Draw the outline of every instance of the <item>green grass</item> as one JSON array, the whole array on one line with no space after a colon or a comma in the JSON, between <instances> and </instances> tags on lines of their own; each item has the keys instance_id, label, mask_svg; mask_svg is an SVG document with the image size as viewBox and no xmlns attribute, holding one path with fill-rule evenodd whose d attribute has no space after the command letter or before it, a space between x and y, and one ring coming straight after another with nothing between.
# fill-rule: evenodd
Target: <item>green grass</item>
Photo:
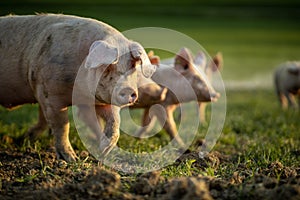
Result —
<instances>
[{"instance_id":1,"label":"green grass","mask_svg":"<svg viewBox=\"0 0 300 200\"><path fill-rule=\"evenodd\" d=\"M230 156L232 160L228 162L221 163L218 167L209 166L199 171L198 167L190 167L191 163L182 163L178 166L169 166L163 170L166 176L180 176L180 174L198 174L207 175L224 178L230 178L235 171L241 172L241 166L251 172L248 178L252 178L257 173L269 168L270 164L276 162L280 162L287 167L298 167L300 162L299 153L300 148L299 130L300 126L298 122L300 113L292 110L285 112L281 110L272 91L266 90L256 90L254 91L231 91L227 92L227 111L228 109L225 125L222 134L213 150L221 152L222 154ZM202 135L205 130L200 129Z\"/></svg>"},{"instance_id":2,"label":"green grass","mask_svg":"<svg viewBox=\"0 0 300 200\"><path fill-rule=\"evenodd\" d=\"M228 91L227 94L227 116L223 132L213 150L221 153L230 157L232 161L222 163L218 166L208 166L201 170L192 164L196 161L191 159L177 165L173 165L163 168L163 174L167 177L189 176L199 174L217 177L228 178L232 176L233 172L238 171L241 165L245 167L251 172L250 179L257 172L266 169L270 164L278 161L287 167L298 167L300 162L299 153L300 142L299 135L300 124L298 123L299 113L291 110L284 112L280 109L274 93L269 90L251 90L246 91ZM15 144L9 144L9 141L3 140L5 134L13 138L22 135L32 122L36 121L35 115L33 111L37 111L36 106L27 105L16 110L8 112L2 109L0 113L1 125L1 131L0 135L2 139L1 147L10 148ZM168 144L169 139L165 132L158 133L158 135L147 140L138 140L126 134L121 135L118 145L124 149L134 153L142 153L155 151ZM80 150L84 150L72 122L71 131L71 141L75 149ZM47 136L37 143L38 147L31 144L31 148L45 149L52 145L51 137ZM199 133L196 138L202 139L206 132L207 125L204 125L199 128ZM138 113L134 113L133 119L138 120ZM23 113L33 113L26 115Z\"/></svg>"}]
</instances>

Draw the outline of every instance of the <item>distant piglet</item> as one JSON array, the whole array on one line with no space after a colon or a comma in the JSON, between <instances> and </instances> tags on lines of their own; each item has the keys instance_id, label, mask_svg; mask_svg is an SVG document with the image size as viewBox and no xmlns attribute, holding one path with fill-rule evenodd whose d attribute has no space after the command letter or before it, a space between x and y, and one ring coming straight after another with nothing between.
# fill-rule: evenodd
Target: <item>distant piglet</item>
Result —
<instances>
[{"instance_id":1,"label":"distant piglet","mask_svg":"<svg viewBox=\"0 0 300 200\"><path fill-rule=\"evenodd\" d=\"M274 77L274 81L276 93L278 97L280 103L283 109L287 109L288 107L292 107L298 109L298 108L300 104L300 62L287 62L282 64L275 70ZM295 96L299 97L298 98L298 104L296 103Z\"/></svg>"}]
</instances>

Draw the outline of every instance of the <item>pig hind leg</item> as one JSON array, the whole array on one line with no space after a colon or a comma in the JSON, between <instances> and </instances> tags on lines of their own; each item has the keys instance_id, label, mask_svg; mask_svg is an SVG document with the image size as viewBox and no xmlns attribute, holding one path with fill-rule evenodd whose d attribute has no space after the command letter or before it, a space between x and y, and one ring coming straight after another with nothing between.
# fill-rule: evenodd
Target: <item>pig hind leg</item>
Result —
<instances>
[{"instance_id":1,"label":"pig hind leg","mask_svg":"<svg viewBox=\"0 0 300 200\"><path fill-rule=\"evenodd\" d=\"M280 94L279 97L279 99L282 109L285 110L288 108L288 100L286 96L282 94Z\"/></svg>"},{"instance_id":2,"label":"pig hind leg","mask_svg":"<svg viewBox=\"0 0 300 200\"><path fill-rule=\"evenodd\" d=\"M288 105L288 106L292 108L297 109L297 105L298 106L296 102L295 97L292 93L285 93L286 99L287 97Z\"/></svg>"},{"instance_id":3,"label":"pig hind leg","mask_svg":"<svg viewBox=\"0 0 300 200\"><path fill-rule=\"evenodd\" d=\"M66 160L67 162L71 162L76 161L77 157L70 143L69 138L69 128L68 111L67 107L62 107L64 106L59 105L59 99L54 96L49 97L45 96L44 92L43 91L41 87L40 90L37 90L37 98L43 112L48 125L50 127L51 131L51 132L54 136L54 140L57 157Z\"/></svg>"},{"instance_id":4,"label":"pig hind leg","mask_svg":"<svg viewBox=\"0 0 300 200\"><path fill-rule=\"evenodd\" d=\"M69 138L69 127L68 112L67 108L60 109L46 108L45 116L47 120L48 124L51 129L51 131L54 136L55 150L56 148L57 157L66 160L67 162L71 162L76 161L77 157L70 143Z\"/></svg>"},{"instance_id":5,"label":"pig hind leg","mask_svg":"<svg viewBox=\"0 0 300 200\"><path fill-rule=\"evenodd\" d=\"M28 131L25 135L27 138L28 136L30 140L35 140L41 133L47 129L47 123L42 110L40 106L39 107L39 111L38 120L37 124L36 124L28 130Z\"/></svg>"},{"instance_id":6,"label":"pig hind leg","mask_svg":"<svg viewBox=\"0 0 300 200\"><path fill-rule=\"evenodd\" d=\"M292 108L297 109L298 107L298 106L295 100L295 96L292 94L288 92L284 92L284 93L280 95L280 102L283 109L286 110L289 108Z\"/></svg>"},{"instance_id":7,"label":"pig hind leg","mask_svg":"<svg viewBox=\"0 0 300 200\"><path fill-rule=\"evenodd\" d=\"M149 114L150 108L146 108L144 111L141 125L142 127L135 132L135 136L141 138L142 138L148 135L153 128L155 124L157 118L156 117L154 114L151 116Z\"/></svg>"},{"instance_id":8,"label":"pig hind leg","mask_svg":"<svg viewBox=\"0 0 300 200\"><path fill-rule=\"evenodd\" d=\"M300 89L297 93L297 97L298 105L298 110L300 107Z\"/></svg>"}]
</instances>

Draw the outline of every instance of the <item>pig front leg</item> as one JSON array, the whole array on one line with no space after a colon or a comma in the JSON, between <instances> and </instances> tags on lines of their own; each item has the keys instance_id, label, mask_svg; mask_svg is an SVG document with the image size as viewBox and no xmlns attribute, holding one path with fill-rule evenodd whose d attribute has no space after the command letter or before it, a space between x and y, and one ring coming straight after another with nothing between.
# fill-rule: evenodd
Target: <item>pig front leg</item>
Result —
<instances>
[{"instance_id":1,"label":"pig front leg","mask_svg":"<svg viewBox=\"0 0 300 200\"><path fill-rule=\"evenodd\" d=\"M173 116L174 112L175 108L176 110L177 105L170 105L168 106L164 105L159 106L161 107L157 107L157 109L153 109L153 113L157 118L161 125L166 131L169 135L171 139L174 139L179 146L180 150L181 149L185 146L184 143L178 134L175 121Z\"/></svg>"},{"instance_id":2,"label":"pig front leg","mask_svg":"<svg viewBox=\"0 0 300 200\"><path fill-rule=\"evenodd\" d=\"M102 156L107 155L113 148L116 145L119 138L120 115L119 114L120 108L118 107L109 105L101 106L96 105L95 107L84 105L80 105L77 113L79 118L89 127L93 134L86 136L89 139L99 142L99 149ZM102 118L104 122L104 129L100 124Z\"/></svg>"},{"instance_id":3,"label":"pig front leg","mask_svg":"<svg viewBox=\"0 0 300 200\"><path fill-rule=\"evenodd\" d=\"M202 102L198 102L199 108L199 113L200 123L205 124L206 122L206 118L205 114L206 108L206 103Z\"/></svg>"},{"instance_id":4,"label":"pig front leg","mask_svg":"<svg viewBox=\"0 0 300 200\"><path fill-rule=\"evenodd\" d=\"M164 128L171 138L175 140L179 146L180 149L184 147L185 146L184 143L178 134L175 121L173 116L174 110L175 110L177 106L175 105L171 105L173 106L167 106L166 109L166 120L164 124L163 123L162 119L158 115L158 118Z\"/></svg>"},{"instance_id":5,"label":"pig front leg","mask_svg":"<svg viewBox=\"0 0 300 200\"><path fill-rule=\"evenodd\" d=\"M107 105L105 106L96 106L96 113L103 119L105 124L103 134L101 134L100 143L100 150L103 156L107 155L116 145L118 141L120 134L119 130L120 126L120 107L115 106L111 105Z\"/></svg>"},{"instance_id":6,"label":"pig front leg","mask_svg":"<svg viewBox=\"0 0 300 200\"><path fill-rule=\"evenodd\" d=\"M40 106L39 107L38 120L37 124L36 124L28 130L28 131L25 135L25 137L29 137L30 140L35 140L45 129L46 131L47 125L47 124L46 120L44 116L44 114Z\"/></svg>"},{"instance_id":7,"label":"pig front leg","mask_svg":"<svg viewBox=\"0 0 300 200\"><path fill-rule=\"evenodd\" d=\"M282 109L283 108L285 110L289 108L289 107L292 108L297 109L297 104L296 104L294 96L290 93L288 92L284 92L281 98ZM286 102L287 100L287 104Z\"/></svg>"}]
</instances>

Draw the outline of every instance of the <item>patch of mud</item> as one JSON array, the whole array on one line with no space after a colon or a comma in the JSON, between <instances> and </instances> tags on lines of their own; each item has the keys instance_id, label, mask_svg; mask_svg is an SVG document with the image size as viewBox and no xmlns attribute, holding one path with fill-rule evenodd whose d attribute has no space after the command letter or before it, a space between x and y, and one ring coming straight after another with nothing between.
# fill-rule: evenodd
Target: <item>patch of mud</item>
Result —
<instances>
[{"instance_id":1,"label":"patch of mud","mask_svg":"<svg viewBox=\"0 0 300 200\"><path fill-rule=\"evenodd\" d=\"M267 168L259 171L251 179L247 178L249 172L242 166L238 166L238 170L232 173L232 177L212 177L201 174L194 174L188 177L185 176L173 178L166 178L158 171L137 175L129 175L119 173L100 165L96 160L87 157L87 152L77 152L85 161L67 165L64 161L56 160L54 150L40 151L29 149L22 151L16 149L4 150L0 150L0 200L10 199L91 199L122 199L149 200L160 199L165 200L180 199L184 200L203 199L209 200L214 199L264 199L268 200L285 199L300 199L300 185L299 168L291 168L283 166L280 162L271 163ZM192 167L196 168L200 171L208 167L216 169L224 164L232 162L229 156L225 156L218 152L212 152L203 158L200 159L197 152L189 152L182 155L174 164L175 166L184 163L189 160L193 160Z\"/></svg>"},{"instance_id":2,"label":"patch of mud","mask_svg":"<svg viewBox=\"0 0 300 200\"><path fill-rule=\"evenodd\" d=\"M188 152L184 154L179 158L178 158L176 163L178 164L184 162L188 160L194 160L193 164L192 166L197 168L203 170L208 167L215 168L219 167L220 163L223 163L228 161L229 159L229 157L222 154L216 151L215 151L206 155L204 158L200 158L198 152Z\"/></svg>"}]
</instances>

